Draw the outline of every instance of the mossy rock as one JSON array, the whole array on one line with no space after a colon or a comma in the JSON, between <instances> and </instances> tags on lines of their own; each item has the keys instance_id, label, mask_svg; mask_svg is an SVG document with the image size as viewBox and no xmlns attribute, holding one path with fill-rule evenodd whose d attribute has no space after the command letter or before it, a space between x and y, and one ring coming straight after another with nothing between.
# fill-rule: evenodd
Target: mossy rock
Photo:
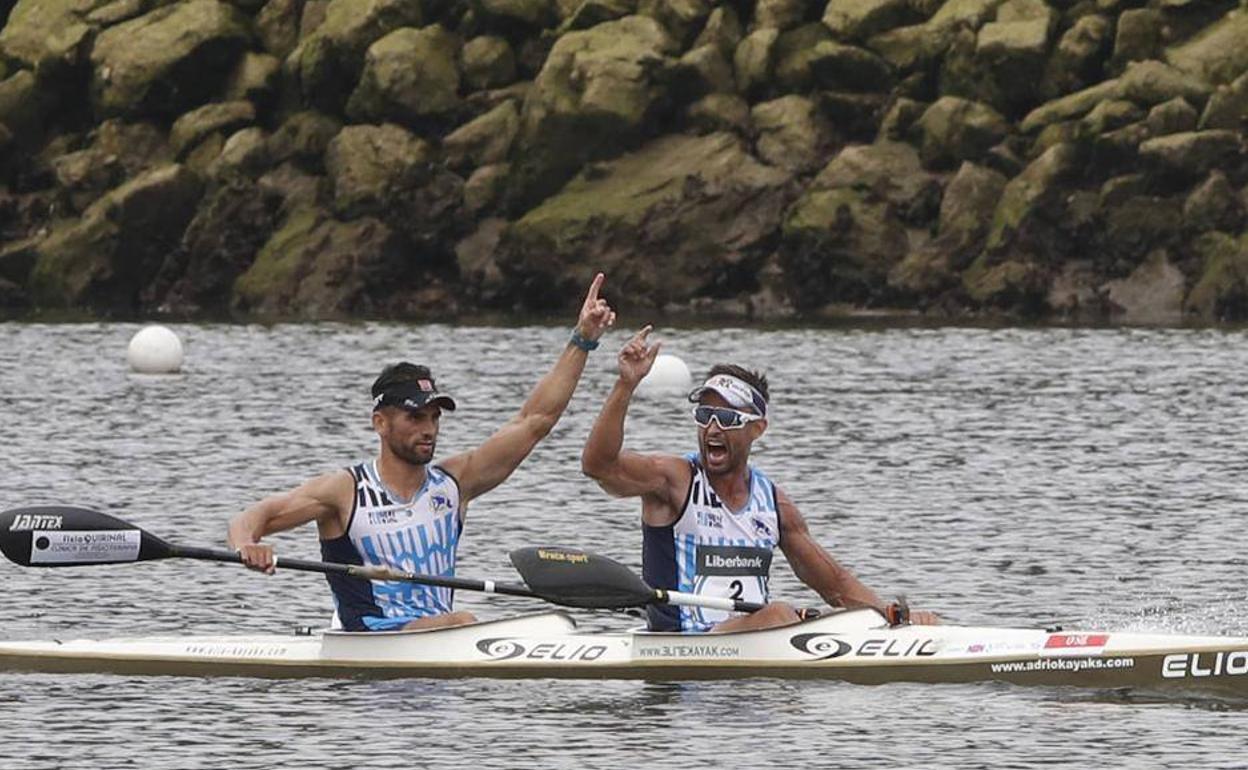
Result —
<instances>
[{"instance_id":1,"label":"mossy rock","mask_svg":"<svg viewBox=\"0 0 1248 770\"><path fill-rule=\"evenodd\" d=\"M816 43L809 62L809 68L815 82L822 89L840 91L888 92L895 86L895 78L891 66L882 58L867 49L828 41Z\"/></svg>"},{"instance_id":2,"label":"mossy rock","mask_svg":"<svg viewBox=\"0 0 1248 770\"><path fill-rule=\"evenodd\" d=\"M771 28L766 28L754 31L741 40L735 51L733 60L738 91L747 97L764 93L771 83L776 54L776 49L780 35L779 31Z\"/></svg>"},{"instance_id":3,"label":"mossy rock","mask_svg":"<svg viewBox=\"0 0 1248 770\"><path fill-rule=\"evenodd\" d=\"M254 105L247 101L232 101L205 105L180 116L170 129L169 142L176 159L181 161L189 151L210 134L218 132L232 133L236 130L252 124L256 118Z\"/></svg>"},{"instance_id":4,"label":"mossy rock","mask_svg":"<svg viewBox=\"0 0 1248 770\"><path fill-rule=\"evenodd\" d=\"M307 209L291 215L259 251L254 262L233 284L230 305L236 311L263 317L271 316L319 319L366 316L379 313L386 300L414 281L406 276L420 273L410 264L403 240L380 221L369 217L342 223L315 209Z\"/></svg>"},{"instance_id":5,"label":"mossy rock","mask_svg":"<svg viewBox=\"0 0 1248 770\"><path fill-rule=\"evenodd\" d=\"M393 31L406 27L419 28L425 23L421 0L330 0L323 21L290 55L289 64L297 75L305 102L323 112L340 113L356 85L364 65L365 54L371 45Z\"/></svg>"},{"instance_id":6,"label":"mossy rock","mask_svg":"<svg viewBox=\"0 0 1248 770\"><path fill-rule=\"evenodd\" d=\"M915 125L921 136L921 155L928 168L953 168L965 160L977 161L983 158L989 149L996 145L1008 135L1011 127L1001 114L987 105L956 97L947 96L938 100L927 109Z\"/></svg>"},{"instance_id":7,"label":"mossy rock","mask_svg":"<svg viewBox=\"0 0 1248 770\"><path fill-rule=\"evenodd\" d=\"M421 29L403 28L390 33L373 44L368 50L363 73L347 104L347 114L358 122L382 122L391 121L418 127L431 120L446 119L460 108L458 59L460 44L458 39L438 24Z\"/></svg>"},{"instance_id":8,"label":"mossy rock","mask_svg":"<svg viewBox=\"0 0 1248 770\"><path fill-rule=\"evenodd\" d=\"M941 185L937 178L923 169L918 152L910 145L903 142L881 141L871 144L848 145L822 168L811 185L811 190L845 188L868 194L871 199L888 203L902 221L911 226L925 227L930 225L940 205Z\"/></svg>"},{"instance_id":9,"label":"mossy rock","mask_svg":"<svg viewBox=\"0 0 1248 770\"><path fill-rule=\"evenodd\" d=\"M1046 205L1054 200L1060 193L1062 184L1078 168L1080 157L1075 147L1069 144L1060 144L1050 148L1007 184L1001 198L994 211L985 248L990 253L1000 252L1010 244L1031 219L1042 213Z\"/></svg>"},{"instance_id":10,"label":"mossy rock","mask_svg":"<svg viewBox=\"0 0 1248 770\"><path fill-rule=\"evenodd\" d=\"M41 308L88 308L103 312L130 313L138 308L140 295L165 258L176 247L200 200L203 185L196 175L180 165L171 165L143 174L100 198L75 222L57 228L39 247L39 257L30 277L31 296Z\"/></svg>"},{"instance_id":11,"label":"mossy rock","mask_svg":"<svg viewBox=\"0 0 1248 770\"><path fill-rule=\"evenodd\" d=\"M634 153L591 166L559 192L519 219L505 235L497 261L512 289L511 298L523 306L548 309L567 304L574 289L596 269L606 270L626 306L660 308L709 293L756 288L758 266L770 251L770 242L792 197L792 175L754 160L740 138L726 132L702 136L668 135L648 143ZM583 260L586 253L595 254L592 266Z\"/></svg>"},{"instance_id":12,"label":"mossy rock","mask_svg":"<svg viewBox=\"0 0 1248 770\"><path fill-rule=\"evenodd\" d=\"M135 19L106 29L97 36L91 55L94 72L91 89L93 104L98 115L172 117L207 100L221 88L251 38L248 19L234 7L214 0L187 0L181 3L160 8Z\"/></svg>"},{"instance_id":13,"label":"mossy rock","mask_svg":"<svg viewBox=\"0 0 1248 770\"><path fill-rule=\"evenodd\" d=\"M555 191L586 162L620 154L657 130L654 120L667 105L669 72L678 46L657 21L643 16L631 16L559 37L523 104L520 135L513 149L509 193L510 204L522 210Z\"/></svg>"},{"instance_id":14,"label":"mossy rock","mask_svg":"<svg viewBox=\"0 0 1248 770\"><path fill-rule=\"evenodd\" d=\"M511 46L504 38L496 36L479 36L468 41L463 47L460 54L464 85L471 90L482 90L498 88L508 85L515 81L517 74L517 67L515 55Z\"/></svg>"},{"instance_id":15,"label":"mossy rock","mask_svg":"<svg viewBox=\"0 0 1248 770\"><path fill-rule=\"evenodd\" d=\"M1211 232L1198 236L1190 249L1200 262L1200 272L1184 302L1184 310L1189 314L1205 320L1228 321L1241 321L1248 317L1248 234L1236 237L1220 232Z\"/></svg>"},{"instance_id":16,"label":"mossy rock","mask_svg":"<svg viewBox=\"0 0 1248 770\"><path fill-rule=\"evenodd\" d=\"M518 109L512 101L505 101L496 107L461 126L442 139L442 147L451 168L470 168L501 163L507 158L519 129L520 117Z\"/></svg>"},{"instance_id":17,"label":"mossy rock","mask_svg":"<svg viewBox=\"0 0 1248 770\"><path fill-rule=\"evenodd\" d=\"M1198 126L1201 130L1214 129L1236 130L1241 132L1248 131L1248 72L1229 84L1218 88L1209 100L1204 111L1201 115Z\"/></svg>"},{"instance_id":18,"label":"mossy rock","mask_svg":"<svg viewBox=\"0 0 1248 770\"><path fill-rule=\"evenodd\" d=\"M1208 27L1191 39L1165 50L1165 60L1180 70L1214 85L1228 84L1248 71L1248 45L1243 44L1248 38L1248 9L1237 9L1230 12L1218 22Z\"/></svg>"},{"instance_id":19,"label":"mossy rock","mask_svg":"<svg viewBox=\"0 0 1248 770\"><path fill-rule=\"evenodd\" d=\"M325 153L325 167L334 189L333 209L336 214L345 219L381 212L406 190L420 185L429 177L429 166L433 153L428 143L396 124L346 126L329 144Z\"/></svg>"},{"instance_id":20,"label":"mossy rock","mask_svg":"<svg viewBox=\"0 0 1248 770\"><path fill-rule=\"evenodd\" d=\"M837 40L849 42L860 41L891 29L920 21L909 0L838 0L827 3L822 20Z\"/></svg>"},{"instance_id":21,"label":"mossy rock","mask_svg":"<svg viewBox=\"0 0 1248 770\"><path fill-rule=\"evenodd\" d=\"M820 167L834 140L832 128L811 99L801 96L792 95L755 105L751 111L751 120L757 131L756 150L760 158L768 164L797 173L809 173Z\"/></svg>"}]
</instances>

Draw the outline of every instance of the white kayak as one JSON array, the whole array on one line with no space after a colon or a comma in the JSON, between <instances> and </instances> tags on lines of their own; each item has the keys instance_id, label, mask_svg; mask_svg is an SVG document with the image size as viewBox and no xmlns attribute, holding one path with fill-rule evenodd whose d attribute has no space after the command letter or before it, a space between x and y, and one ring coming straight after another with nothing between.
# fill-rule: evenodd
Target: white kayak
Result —
<instances>
[{"instance_id":1,"label":"white kayak","mask_svg":"<svg viewBox=\"0 0 1248 770\"><path fill-rule=\"evenodd\" d=\"M562 610L515 617L448 629L373 633L323 631L301 634L254 636L158 637L0 643L0 671L101 672L132 675L287 677L495 677L653 679L723 679L773 677L843 680L856 683L1005 681L1014 684L1195 692L1248 698L1248 638L956 626L890 626L874 610L850 610L782 628L722 634L688 634L639 631L583 633Z\"/></svg>"}]
</instances>

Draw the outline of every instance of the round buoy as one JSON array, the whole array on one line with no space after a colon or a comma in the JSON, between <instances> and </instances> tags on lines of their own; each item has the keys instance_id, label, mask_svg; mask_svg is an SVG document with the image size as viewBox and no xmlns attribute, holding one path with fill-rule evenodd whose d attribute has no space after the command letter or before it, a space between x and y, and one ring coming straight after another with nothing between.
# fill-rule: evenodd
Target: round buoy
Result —
<instances>
[{"instance_id":1,"label":"round buoy","mask_svg":"<svg viewBox=\"0 0 1248 770\"><path fill-rule=\"evenodd\" d=\"M637 392L644 396L677 393L681 395L687 394L692 387L692 378L689 368L682 359L677 356L668 354L660 354L656 359L650 371L638 385Z\"/></svg>"},{"instance_id":2,"label":"round buoy","mask_svg":"<svg viewBox=\"0 0 1248 770\"><path fill-rule=\"evenodd\" d=\"M153 374L177 373L180 369L184 359L184 353L181 341L173 331L166 327L158 325L151 325L143 328L133 336L128 346L127 359L132 370L140 373Z\"/></svg>"}]
</instances>

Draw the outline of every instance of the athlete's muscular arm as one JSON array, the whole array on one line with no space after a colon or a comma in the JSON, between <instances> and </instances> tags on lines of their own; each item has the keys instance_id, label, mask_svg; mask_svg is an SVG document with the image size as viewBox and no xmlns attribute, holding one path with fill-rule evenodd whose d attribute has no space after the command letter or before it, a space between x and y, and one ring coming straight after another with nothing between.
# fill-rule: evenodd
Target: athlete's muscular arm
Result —
<instances>
[{"instance_id":1,"label":"athlete's muscular arm","mask_svg":"<svg viewBox=\"0 0 1248 770\"><path fill-rule=\"evenodd\" d=\"M582 471L597 482L603 490L617 497L643 497L643 517L648 524L662 526L675 520L683 492L688 487L690 470L687 462L677 457L640 454L622 449L624 428L628 407L635 388L652 366L661 344L648 345L646 339L652 328L647 325L628 342L619 354L620 375L595 422L582 453Z\"/></svg>"},{"instance_id":2,"label":"athlete's muscular arm","mask_svg":"<svg viewBox=\"0 0 1248 770\"><path fill-rule=\"evenodd\" d=\"M776 491L781 533L780 546L798 578L818 593L830 605L851 608L870 607L884 612L885 604L876 593L859 581L850 571L835 560L814 540L802 515L787 494L777 487Z\"/></svg>"},{"instance_id":3,"label":"athlete's muscular arm","mask_svg":"<svg viewBox=\"0 0 1248 770\"><path fill-rule=\"evenodd\" d=\"M272 547L259 541L266 535L288 530L313 521L317 522L320 535L325 540L343 535L354 492L354 480L349 471L339 470L310 479L291 491L266 497L231 519L228 526L227 539L230 546L239 550L245 564L254 569L271 573L276 566Z\"/></svg>"},{"instance_id":4,"label":"athlete's muscular arm","mask_svg":"<svg viewBox=\"0 0 1248 770\"><path fill-rule=\"evenodd\" d=\"M441 465L459 481L462 505L499 485L518 467L540 440L552 430L567 406L582 374L588 355L586 351L569 342L551 371L539 381L518 414L476 449L450 458ZM614 322L615 314L599 293L605 277L600 273L595 276L581 309L576 328L577 334L585 340L597 340Z\"/></svg>"}]
</instances>

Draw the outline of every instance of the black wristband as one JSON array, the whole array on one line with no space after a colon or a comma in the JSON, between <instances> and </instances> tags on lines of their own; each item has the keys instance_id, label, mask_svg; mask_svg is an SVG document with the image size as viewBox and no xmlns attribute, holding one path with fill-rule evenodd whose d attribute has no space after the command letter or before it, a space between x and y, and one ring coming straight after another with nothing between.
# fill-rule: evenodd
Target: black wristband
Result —
<instances>
[{"instance_id":1,"label":"black wristband","mask_svg":"<svg viewBox=\"0 0 1248 770\"><path fill-rule=\"evenodd\" d=\"M584 351L589 352L595 350L599 345L599 340L591 340L581 336L578 329L574 328L570 340L571 344Z\"/></svg>"}]
</instances>

